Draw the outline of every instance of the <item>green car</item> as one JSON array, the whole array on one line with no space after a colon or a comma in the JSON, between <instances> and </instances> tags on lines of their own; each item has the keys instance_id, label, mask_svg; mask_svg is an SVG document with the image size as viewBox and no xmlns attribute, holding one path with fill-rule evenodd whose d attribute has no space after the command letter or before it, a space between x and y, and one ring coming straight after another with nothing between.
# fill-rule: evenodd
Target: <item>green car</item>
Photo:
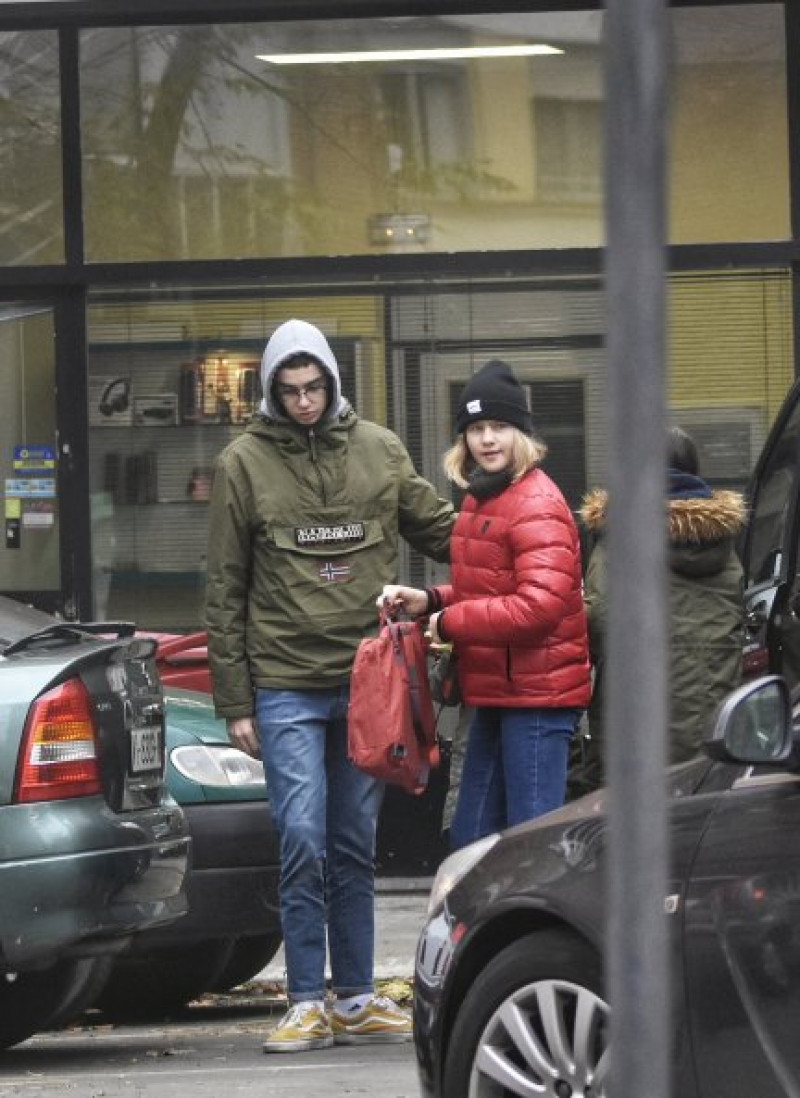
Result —
<instances>
[{"instance_id":1,"label":"green car","mask_svg":"<svg viewBox=\"0 0 800 1098\"><path fill-rule=\"evenodd\" d=\"M154 657L155 642L134 636L129 625L69 623L0 596L0 1050L64 1022L93 1002L109 975L115 956L128 948L140 932L175 921L187 911L186 875L190 842L187 820L165 785L164 700Z\"/></svg>"},{"instance_id":2,"label":"green car","mask_svg":"<svg viewBox=\"0 0 800 1098\"><path fill-rule=\"evenodd\" d=\"M222 992L255 976L270 961L282 943L278 902L279 845L269 806L262 764L229 744L224 720L216 719L209 694L165 685L166 707L167 780L170 791L183 809L192 838L192 860L187 882L189 914L176 925L159 927L138 936L130 949L118 959L96 1006L117 1021L169 1014L205 992Z\"/></svg>"}]
</instances>

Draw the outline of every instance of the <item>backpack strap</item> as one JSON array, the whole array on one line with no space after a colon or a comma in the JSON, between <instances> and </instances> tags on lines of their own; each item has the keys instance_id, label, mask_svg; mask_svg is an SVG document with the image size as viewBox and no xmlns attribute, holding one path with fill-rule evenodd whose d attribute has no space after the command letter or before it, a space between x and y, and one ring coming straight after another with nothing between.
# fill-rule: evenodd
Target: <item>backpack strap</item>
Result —
<instances>
[{"instance_id":1,"label":"backpack strap","mask_svg":"<svg viewBox=\"0 0 800 1098\"><path fill-rule=\"evenodd\" d=\"M429 743L424 730L424 724L422 716L422 701L421 686L418 669L414 663L408 659L405 643L408 632L399 622L387 619L386 624L389 630L396 659L405 668L409 685L413 723L415 734L420 745L424 750L428 749Z\"/></svg>"}]
</instances>

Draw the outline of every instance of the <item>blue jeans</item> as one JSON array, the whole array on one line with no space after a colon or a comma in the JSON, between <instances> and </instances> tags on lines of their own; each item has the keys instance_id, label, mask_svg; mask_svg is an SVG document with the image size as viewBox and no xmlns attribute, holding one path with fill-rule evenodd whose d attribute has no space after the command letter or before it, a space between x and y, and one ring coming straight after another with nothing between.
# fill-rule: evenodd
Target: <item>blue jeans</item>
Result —
<instances>
[{"instance_id":1,"label":"blue jeans","mask_svg":"<svg viewBox=\"0 0 800 1098\"><path fill-rule=\"evenodd\" d=\"M375 838L384 785L355 768L347 759L347 687L304 691L257 689L256 713L270 804L279 831L281 858L280 905L287 973L287 993L290 1001L321 1000L325 995L326 922L333 990L340 995L349 996L373 992Z\"/></svg>"},{"instance_id":2,"label":"blue jeans","mask_svg":"<svg viewBox=\"0 0 800 1098\"><path fill-rule=\"evenodd\" d=\"M491 833L535 817L562 805L565 797L569 742L577 726L581 711L573 708L513 708L487 707L477 708L469 731L457 802L450 833L452 849L457 849Z\"/></svg>"}]
</instances>

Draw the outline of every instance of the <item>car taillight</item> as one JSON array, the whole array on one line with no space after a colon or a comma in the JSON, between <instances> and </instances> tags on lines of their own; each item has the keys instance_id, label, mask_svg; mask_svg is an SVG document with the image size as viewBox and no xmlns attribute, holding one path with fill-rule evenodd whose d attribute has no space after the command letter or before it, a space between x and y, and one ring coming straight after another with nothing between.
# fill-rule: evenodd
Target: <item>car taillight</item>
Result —
<instances>
[{"instance_id":1,"label":"car taillight","mask_svg":"<svg viewBox=\"0 0 800 1098\"><path fill-rule=\"evenodd\" d=\"M15 791L15 801L24 803L92 795L101 791L96 732L89 693L80 680L72 679L41 695L32 705L26 722Z\"/></svg>"}]
</instances>

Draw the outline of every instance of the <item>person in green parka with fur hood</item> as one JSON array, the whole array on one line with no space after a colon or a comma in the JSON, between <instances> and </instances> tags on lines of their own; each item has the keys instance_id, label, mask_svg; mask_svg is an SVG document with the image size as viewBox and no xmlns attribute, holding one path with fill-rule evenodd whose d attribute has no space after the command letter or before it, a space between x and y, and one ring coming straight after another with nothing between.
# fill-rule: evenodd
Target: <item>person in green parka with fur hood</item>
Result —
<instances>
[{"instance_id":1,"label":"person in green parka with fur hood","mask_svg":"<svg viewBox=\"0 0 800 1098\"><path fill-rule=\"evenodd\" d=\"M713 489L699 476L696 444L686 432L675 426L668 435L668 521L670 700L668 751L670 764L684 762L698 754L708 721L719 701L740 683L743 637L743 573L734 545L746 519L746 507L741 493ZM585 574L584 595L587 609L591 655L595 673L594 690L588 713L589 739L583 738L570 772L570 797L590 791L603 783L603 687L608 606L608 581L605 533L608 497L604 490L593 490L584 499L580 515L590 539L595 541Z\"/></svg>"}]
</instances>

